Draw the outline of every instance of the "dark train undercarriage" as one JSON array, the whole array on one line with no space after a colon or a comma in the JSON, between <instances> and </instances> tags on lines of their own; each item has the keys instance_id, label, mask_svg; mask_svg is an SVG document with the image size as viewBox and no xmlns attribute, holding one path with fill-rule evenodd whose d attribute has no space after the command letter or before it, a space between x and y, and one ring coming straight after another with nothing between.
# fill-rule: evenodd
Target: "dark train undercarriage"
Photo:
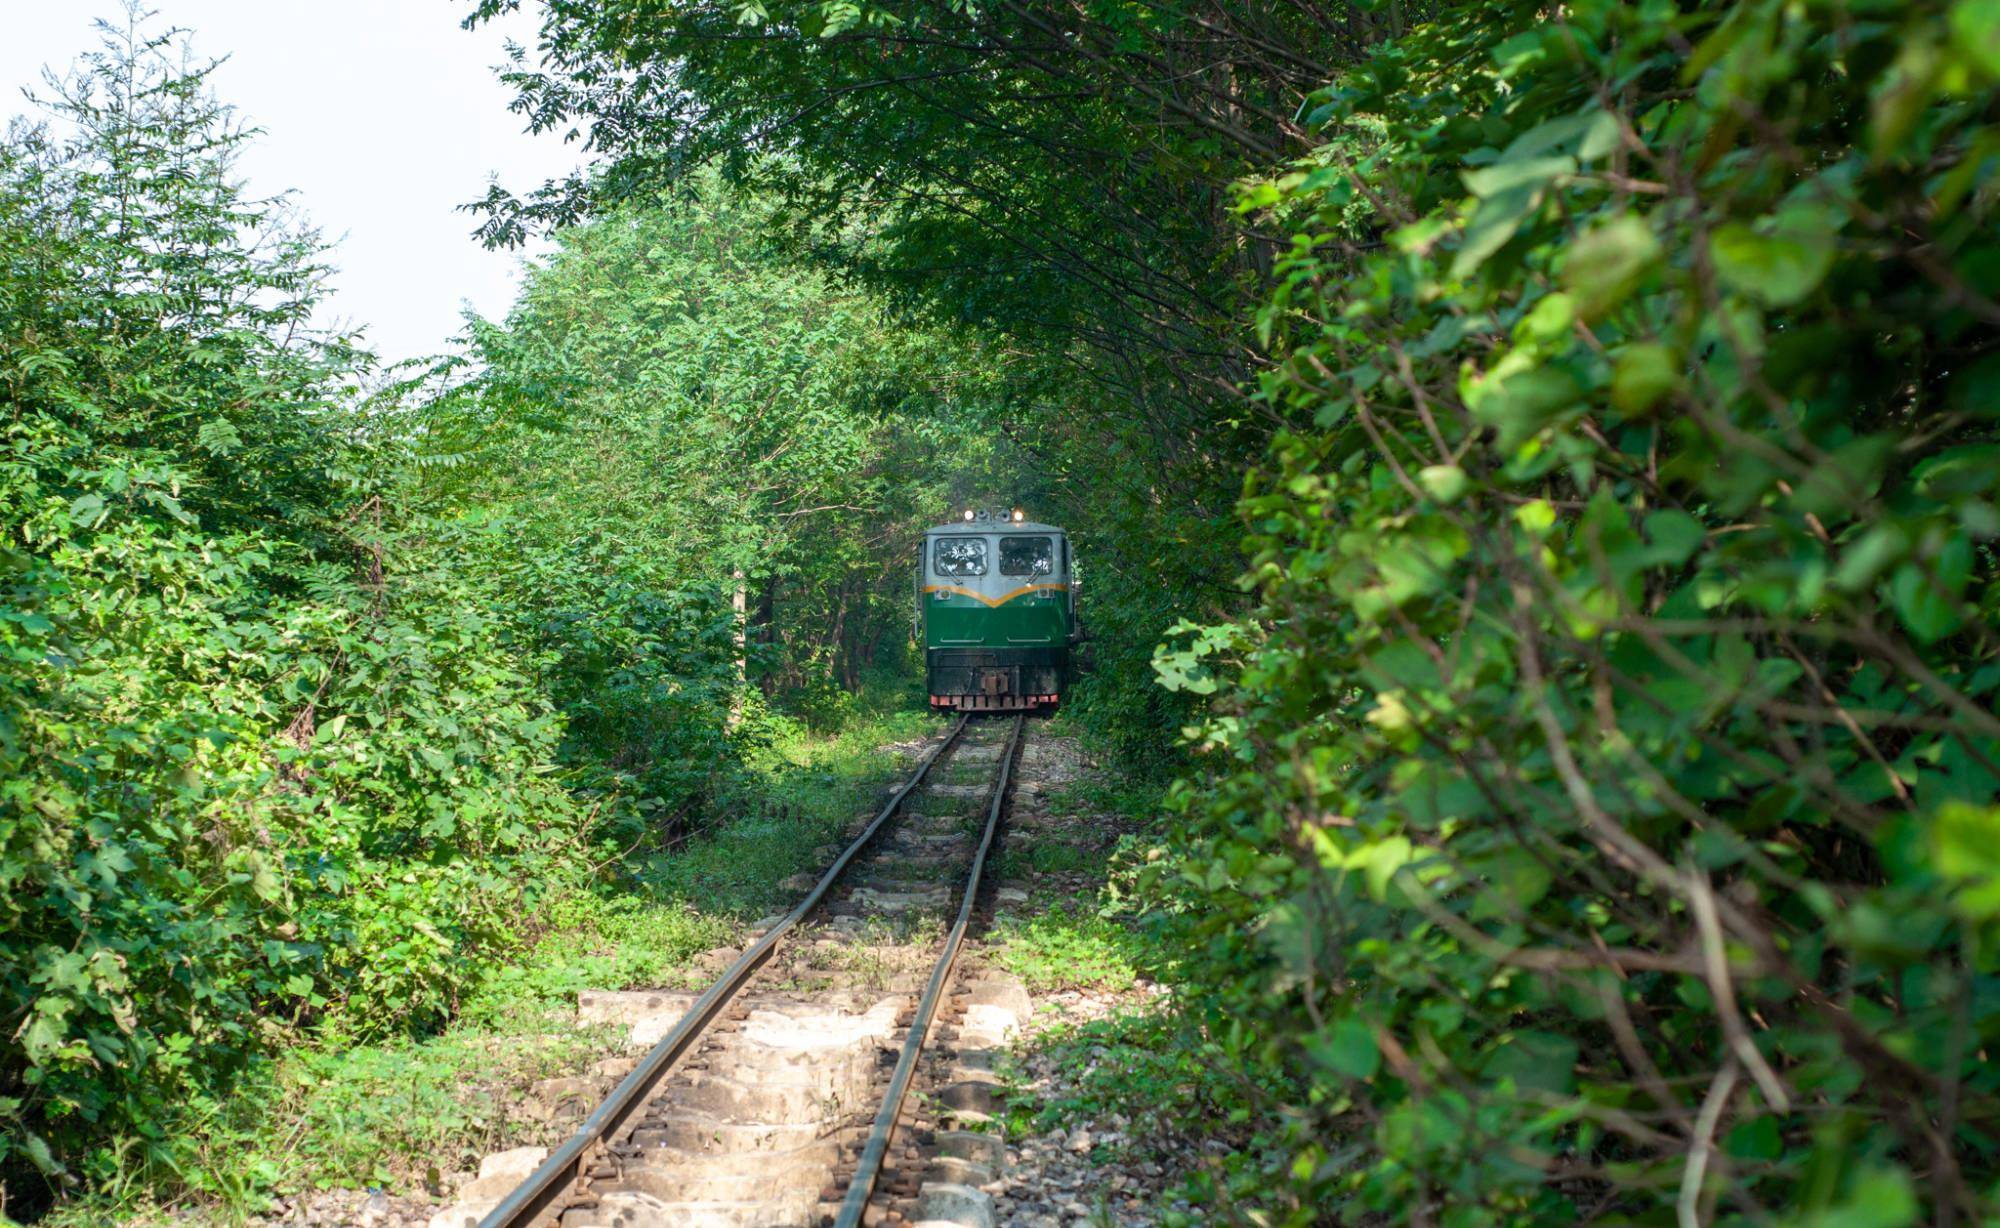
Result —
<instances>
[{"instance_id":1,"label":"dark train undercarriage","mask_svg":"<svg viewBox=\"0 0 2000 1228\"><path fill-rule=\"evenodd\" d=\"M1019 711L1052 708L1058 704L1066 663L1067 649L1036 647L1015 649L934 650L928 672L929 701L933 709L967 711Z\"/></svg>"}]
</instances>

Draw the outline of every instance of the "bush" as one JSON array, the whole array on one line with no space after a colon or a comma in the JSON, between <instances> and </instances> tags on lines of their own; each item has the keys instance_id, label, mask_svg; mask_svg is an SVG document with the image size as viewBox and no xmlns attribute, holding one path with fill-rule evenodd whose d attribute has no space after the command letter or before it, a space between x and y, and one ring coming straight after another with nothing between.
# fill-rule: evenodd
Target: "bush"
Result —
<instances>
[{"instance_id":1,"label":"bush","mask_svg":"<svg viewBox=\"0 0 2000 1228\"><path fill-rule=\"evenodd\" d=\"M473 588L462 557L427 547L424 521L395 503L400 452L360 429L370 419L354 390L370 360L309 324L322 265L314 236L281 226L276 203L245 200L233 183L231 156L244 135L205 91L206 70L178 67L173 40L116 33L65 87L61 133L16 126L0 149L0 581L0 1179L17 1212L33 1209L56 1184L137 1165L173 1166L176 1125L209 1115L247 1068L300 1023L365 1035L431 1025L449 1013L484 954L512 942L522 895L562 876L583 812L548 770L563 728L534 682L535 652L511 645L493 612L461 598Z\"/></svg>"},{"instance_id":2,"label":"bush","mask_svg":"<svg viewBox=\"0 0 2000 1228\"><path fill-rule=\"evenodd\" d=\"M1992 4L1585 3L1456 5L1390 43L1306 108L1327 142L1301 166L1247 189L1243 202L1296 232L1259 320L1280 358L1261 393L1291 424L1245 492L1255 616L1182 633L1156 663L1168 685L1217 697L1199 744L1208 769L1180 793L1182 861L1163 877L1186 904L1211 1033L1254 1075L1276 1184L1247 1162L1238 1176L1288 1223L1330 1216L1451 1225L1613 1222L1966 1223L1995 1214L2000 1077L1985 1055L2000 1036L2000 721L1995 721L1999 322L2000 31Z\"/></svg>"}]
</instances>

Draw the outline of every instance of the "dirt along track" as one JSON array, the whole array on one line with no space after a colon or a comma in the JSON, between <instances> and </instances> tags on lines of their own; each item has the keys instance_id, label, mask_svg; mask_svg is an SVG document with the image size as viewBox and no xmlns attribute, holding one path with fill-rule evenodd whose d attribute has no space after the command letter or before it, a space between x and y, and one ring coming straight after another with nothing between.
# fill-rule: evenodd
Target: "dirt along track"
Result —
<instances>
[{"instance_id":1,"label":"dirt along track","mask_svg":"<svg viewBox=\"0 0 2000 1228\"><path fill-rule=\"evenodd\" d=\"M586 995L598 1016L644 1018L665 1034L564 1145L543 1159L539 1149L493 1157L455 1205L432 1218L432 1228L521 1228L532 1224L582 1228L778 1228L911 1222L985 1226L994 1220L985 1185L1005 1162L1000 1139L978 1129L994 1107L993 1057L1030 1007L1020 982L955 961L958 936L982 931L986 900L980 886L1004 828L1008 775L1030 728L1019 718L962 720L788 914L759 923L750 944L707 992ZM934 1006L936 1015L913 1029L917 1015Z\"/></svg>"}]
</instances>

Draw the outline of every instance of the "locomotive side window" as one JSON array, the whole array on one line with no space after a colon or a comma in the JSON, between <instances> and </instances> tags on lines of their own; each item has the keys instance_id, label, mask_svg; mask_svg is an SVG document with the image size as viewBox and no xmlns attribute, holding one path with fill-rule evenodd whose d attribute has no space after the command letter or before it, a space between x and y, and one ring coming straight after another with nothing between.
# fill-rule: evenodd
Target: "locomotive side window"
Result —
<instances>
[{"instance_id":1,"label":"locomotive side window","mask_svg":"<svg viewBox=\"0 0 2000 1228\"><path fill-rule=\"evenodd\" d=\"M934 554L934 565L937 573L945 577L960 578L984 576L987 571L987 544L984 538L972 536L950 536L937 539Z\"/></svg>"},{"instance_id":2,"label":"locomotive side window","mask_svg":"<svg viewBox=\"0 0 2000 1228\"><path fill-rule=\"evenodd\" d=\"M999 542L1000 571L1003 576L1024 577L1043 577L1053 574L1055 566L1055 550L1053 538L1044 536L1003 536Z\"/></svg>"}]
</instances>

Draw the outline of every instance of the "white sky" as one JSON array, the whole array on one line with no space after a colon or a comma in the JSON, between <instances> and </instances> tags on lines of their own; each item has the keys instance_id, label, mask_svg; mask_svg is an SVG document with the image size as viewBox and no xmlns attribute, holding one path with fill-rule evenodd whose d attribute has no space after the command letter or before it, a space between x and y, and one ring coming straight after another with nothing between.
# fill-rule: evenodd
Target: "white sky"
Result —
<instances>
[{"instance_id":1,"label":"white sky","mask_svg":"<svg viewBox=\"0 0 2000 1228\"><path fill-rule=\"evenodd\" d=\"M265 133L245 154L241 172L255 195L295 190L295 204L337 244L329 319L363 326L370 345L389 361L433 353L459 328L464 303L490 318L504 314L518 281L519 253L485 251L470 235L477 219L456 207L482 196L491 177L519 192L573 168L583 154L554 135L532 138L506 106L510 95L489 70L503 61L506 36L532 48L535 8L470 34L458 28L471 0L150 0L159 25L188 28L197 55L229 58L211 79L217 95ZM0 117L28 111L22 88L40 88L43 66L65 69L78 53L96 45L93 18L123 19L121 0L0 0Z\"/></svg>"}]
</instances>

